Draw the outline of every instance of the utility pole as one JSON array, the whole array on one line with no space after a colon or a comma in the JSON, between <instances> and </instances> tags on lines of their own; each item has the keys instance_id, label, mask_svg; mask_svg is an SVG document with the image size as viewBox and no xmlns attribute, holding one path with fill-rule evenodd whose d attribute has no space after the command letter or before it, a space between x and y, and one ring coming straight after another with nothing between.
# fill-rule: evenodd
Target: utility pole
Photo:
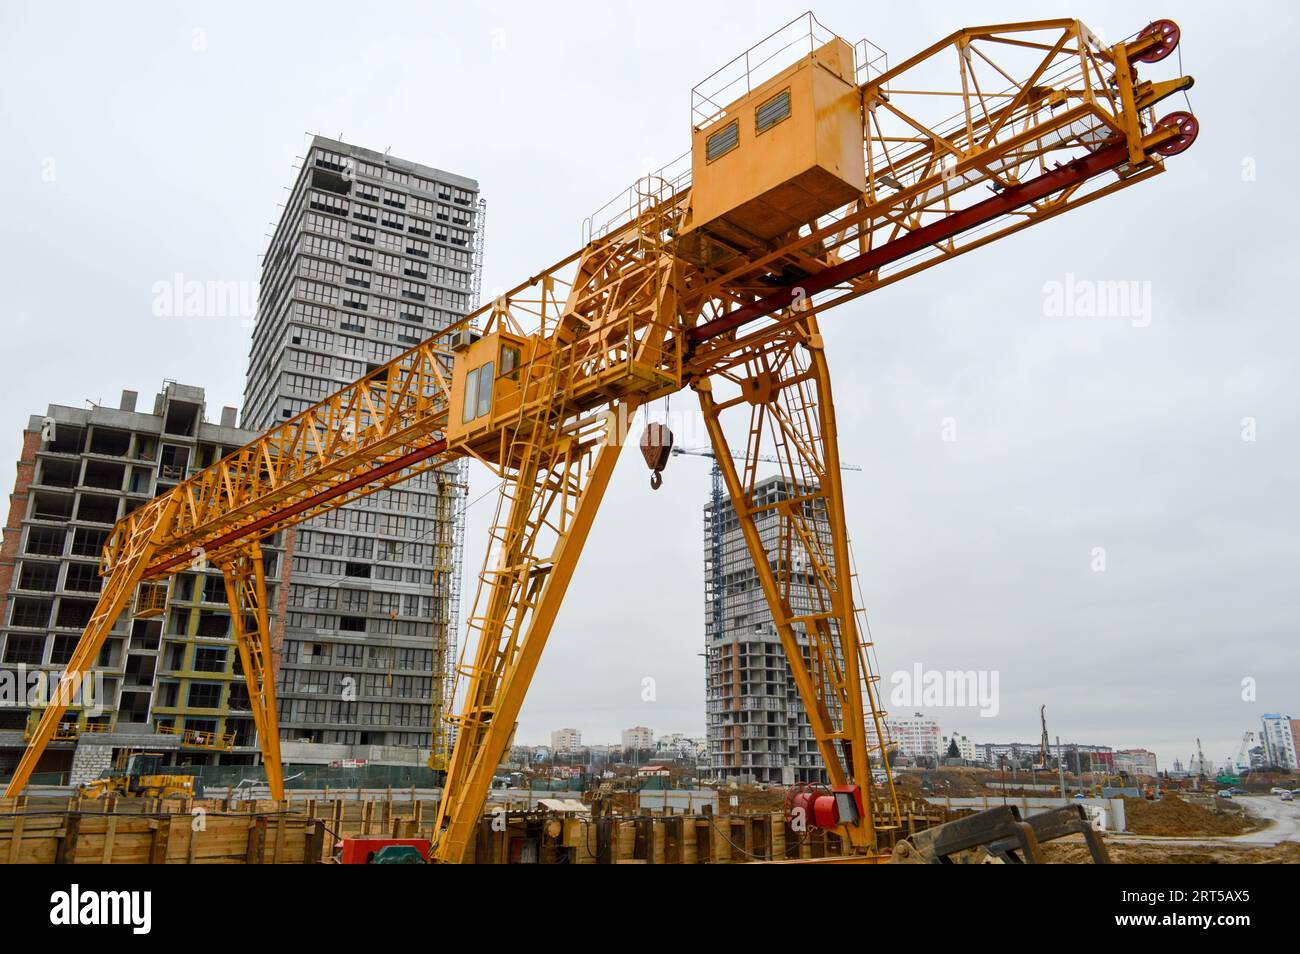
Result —
<instances>
[{"instance_id":1,"label":"utility pole","mask_svg":"<svg viewBox=\"0 0 1300 954\"><path fill-rule=\"evenodd\" d=\"M1045 704L1040 706L1041 737L1040 740L1040 760L1041 766L1045 769L1049 768L1049 751L1050 747L1045 718Z\"/></svg>"},{"instance_id":2,"label":"utility pole","mask_svg":"<svg viewBox=\"0 0 1300 954\"><path fill-rule=\"evenodd\" d=\"M1061 798L1068 798L1066 791L1064 773L1064 765L1062 757L1062 750L1059 735L1056 738L1059 783Z\"/></svg>"}]
</instances>

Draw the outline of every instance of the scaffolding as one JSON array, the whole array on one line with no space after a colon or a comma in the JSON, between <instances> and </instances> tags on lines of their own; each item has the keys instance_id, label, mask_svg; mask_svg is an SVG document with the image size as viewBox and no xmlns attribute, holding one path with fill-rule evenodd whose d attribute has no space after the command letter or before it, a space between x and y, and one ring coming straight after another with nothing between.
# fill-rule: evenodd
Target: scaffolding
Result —
<instances>
[{"instance_id":1,"label":"scaffolding","mask_svg":"<svg viewBox=\"0 0 1300 954\"><path fill-rule=\"evenodd\" d=\"M466 460L457 460L437 471L437 510L433 517L435 561L434 577L436 605L441 606L442 612L436 614L433 636L432 693L432 730L430 768L442 769L455 739L448 720L448 711L455 697L455 661L457 657L464 542L465 503L468 487L468 468Z\"/></svg>"},{"instance_id":2,"label":"scaffolding","mask_svg":"<svg viewBox=\"0 0 1300 954\"><path fill-rule=\"evenodd\" d=\"M475 237L475 264L472 274L472 295L473 307L476 311L482 304L482 266L485 244L486 210L487 206L485 198L480 197L478 201L478 212Z\"/></svg>"}]
</instances>

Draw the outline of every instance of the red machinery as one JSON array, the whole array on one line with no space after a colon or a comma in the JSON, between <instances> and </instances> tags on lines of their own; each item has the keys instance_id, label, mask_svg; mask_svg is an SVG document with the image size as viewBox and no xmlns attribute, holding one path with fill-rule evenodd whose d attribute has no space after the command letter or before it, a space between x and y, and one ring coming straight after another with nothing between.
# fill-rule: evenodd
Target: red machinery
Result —
<instances>
[{"instance_id":1,"label":"red machinery","mask_svg":"<svg viewBox=\"0 0 1300 954\"><path fill-rule=\"evenodd\" d=\"M346 838L339 842L338 848L340 864L368 864L374 862L378 853L384 849L393 846L411 847L417 850L422 858L427 862L430 843L429 838L387 838L383 837L367 838Z\"/></svg>"},{"instance_id":2,"label":"red machinery","mask_svg":"<svg viewBox=\"0 0 1300 954\"><path fill-rule=\"evenodd\" d=\"M863 815L864 805L861 790L857 785L826 786L801 783L788 790L786 801L786 818L797 829L817 828L832 829L840 826L857 824Z\"/></svg>"}]
</instances>

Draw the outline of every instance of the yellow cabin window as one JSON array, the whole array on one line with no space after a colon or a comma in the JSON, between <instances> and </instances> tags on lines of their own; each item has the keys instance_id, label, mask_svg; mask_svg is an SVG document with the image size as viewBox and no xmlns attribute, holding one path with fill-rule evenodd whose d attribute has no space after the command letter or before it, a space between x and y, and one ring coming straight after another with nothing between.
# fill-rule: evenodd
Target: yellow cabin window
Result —
<instances>
[{"instance_id":1,"label":"yellow cabin window","mask_svg":"<svg viewBox=\"0 0 1300 954\"><path fill-rule=\"evenodd\" d=\"M458 359L455 371L460 392L461 411L460 424L470 425L493 413L500 397L505 408L517 408L524 354L523 344L516 338L483 341L481 347L473 346L469 353ZM477 366L462 368L460 361Z\"/></svg>"},{"instance_id":2,"label":"yellow cabin window","mask_svg":"<svg viewBox=\"0 0 1300 954\"><path fill-rule=\"evenodd\" d=\"M487 362L479 371L478 387L477 416L480 417L487 414L491 410L492 389L494 381L494 362Z\"/></svg>"},{"instance_id":3,"label":"yellow cabin window","mask_svg":"<svg viewBox=\"0 0 1300 954\"><path fill-rule=\"evenodd\" d=\"M501 377L514 381L519 381L520 348L504 344L501 349L500 360Z\"/></svg>"},{"instance_id":4,"label":"yellow cabin window","mask_svg":"<svg viewBox=\"0 0 1300 954\"><path fill-rule=\"evenodd\" d=\"M466 375L464 389L462 415L462 423L467 423L485 415L491 410L494 379L494 362L488 362L479 368L469 370Z\"/></svg>"},{"instance_id":5,"label":"yellow cabin window","mask_svg":"<svg viewBox=\"0 0 1300 954\"><path fill-rule=\"evenodd\" d=\"M476 410L478 402L478 389L479 369L474 369L467 372L464 389L464 397L462 419L462 423L467 423L477 416Z\"/></svg>"}]
</instances>

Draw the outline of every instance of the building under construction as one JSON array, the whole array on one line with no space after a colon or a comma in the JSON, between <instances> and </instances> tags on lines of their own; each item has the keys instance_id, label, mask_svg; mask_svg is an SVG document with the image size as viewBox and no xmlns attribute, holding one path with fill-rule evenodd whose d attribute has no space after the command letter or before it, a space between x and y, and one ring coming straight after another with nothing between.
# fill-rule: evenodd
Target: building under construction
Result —
<instances>
[{"instance_id":1,"label":"building under construction","mask_svg":"<svg viewBox=\"0 0 1300 954\"><path fill-rule=\"evenodd\" d=\"M168 381L147 409L138 408L137 392L124 391L117 406L73 407L55 404L28 420L0 552L0 667L22 687L33 674L56 674L68 663L103 586L97 564L105 540L118 520L257 435L236 427L236 408L221 408L218 422L207 421L204 390ZM251 764L259 749L246 688L240 673L222 576L215 567L197 564L173 578L160 613L147 618L119 617L96 660L92 678L102 695L65 713L41 770L44 779L82 783L109 766L113 749L140 745L166 753L169 761L198 765ZM43 710L22 697L0 707L0 773L13 770ZM271 576L278 570L278 551L270 546L263 548Z\"/></svg>"},{"instance_id":2,"label":"building under construction","mask_svg":"<svg viewBox=\"0 0 1300 954\"><path fill-rule=\"evenodd\" d=\"M726 782L791 784L826 781L826 772L756 568L730 501L724 497L705 506L706 688L708 763L711 777ZM755 522L767 553L780 553L780 522L772 505L808 492L809 488L794 488L779 474L758 483L754 487L755 501L769 510ZM813 501L810 523L823 547L830 547L830 527L820 501ZM797 605L807 606L812 596L813 582L807 581L791 595ZM801 565L788 568L791 572L807 576L812 571L800 554L794 556ZM806 655L808 635L800 635L800 645Z\"/></svg>"}]
</instances>

